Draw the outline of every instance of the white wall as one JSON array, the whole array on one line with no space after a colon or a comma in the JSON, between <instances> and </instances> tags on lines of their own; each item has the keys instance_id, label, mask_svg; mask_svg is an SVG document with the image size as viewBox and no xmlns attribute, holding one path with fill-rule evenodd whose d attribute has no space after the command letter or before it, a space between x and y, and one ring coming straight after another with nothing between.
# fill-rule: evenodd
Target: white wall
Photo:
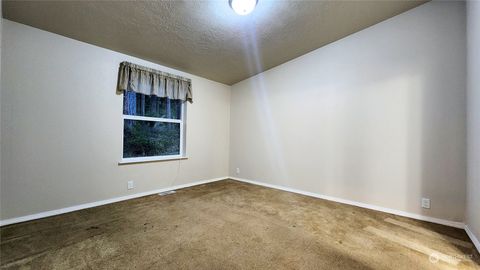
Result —
<instances>
[{"instance_id":1,"label":"white wall","mask_svg":"<svg viewBox=\"0 0 480 270\"><path fill-rule=\"evenodd\" d=\"M135 58L6 20L3 20L2 72L1 127L2 134L1 155L2 164L1 199L1 220L44 211L192 182L226 176L228 172L230 86L225 85L161 66ZM119 166L118 162L122 155L122 96L115 93L119 62L128 61L188 77L193 81L194 104L188 105L187 128L187 150L188 160L145 163ZM127 180L134 180L136 187L133 191L126 191Z\"/></svg>"},{"instance_id":2,"label":"white wall","mask_svg":"<svg viewBox=\"0 0 480 270\"><path fill-rule=\"evenodd\" d=\"M480 49L480 1L467 1L467 51L468 59L467 82L468 112L467 116L468 130L468 167L467 190L467 200L466 223L469 228L475 235L478 240L480 240L480 148Z\"/></svg>"},{"instance_id":3,"label":"white wall","mask_svg":"<svg viewBox=\"0 0 480 270\"><path fill-rule=\"evenodd\" d=\"M230 175L394 209L454 221L463 221L465 204L466 159L465 92L465 5L461 2L434 2L428 3L234 85L231 93ZM430 211L420 208L420 197L430 198L432 205ZM236 174L236 168L240 168L240 174Z\"/></svg>"}]
</instances>

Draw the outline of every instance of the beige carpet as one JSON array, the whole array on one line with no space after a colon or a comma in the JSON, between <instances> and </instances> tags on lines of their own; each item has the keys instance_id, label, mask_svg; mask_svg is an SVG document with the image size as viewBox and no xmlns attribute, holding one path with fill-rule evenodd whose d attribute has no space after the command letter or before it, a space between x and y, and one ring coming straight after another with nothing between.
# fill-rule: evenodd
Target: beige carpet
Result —
<instances>
[{"instance_id":1,"label":"beige carpet","mask_svg":"<svg viewBox=\"0 0 480 270\"><path fill-rule=\"evenodd\" d=\"M229 180L179 190L175 194L164 196L154 195L25 223L2 227L0 243L0 265L2 269L334 269L479 269L479 256L463 230L409 219L374 211Z\"/></svg>"}]
</instances>

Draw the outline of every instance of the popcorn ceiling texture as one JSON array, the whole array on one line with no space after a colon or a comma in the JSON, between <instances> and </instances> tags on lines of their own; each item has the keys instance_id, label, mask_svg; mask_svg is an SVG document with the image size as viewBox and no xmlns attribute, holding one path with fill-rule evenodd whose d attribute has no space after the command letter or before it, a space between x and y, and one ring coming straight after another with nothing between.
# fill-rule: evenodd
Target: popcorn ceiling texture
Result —
<instances>
[{"instance_id":1,"label":"popcorn ceiling texture","mask_svg":"<svg viewBox=\"0 0 480 270\"><path fill-rule=\"evenodd\" d=\"M261 0L255 10L248 16L235 15L226 1L17 1L3 1L3 17L7 19L137 57L230 85L273 67L417 6L426 1L271 1Z\"/></svg>"}]
</instances>

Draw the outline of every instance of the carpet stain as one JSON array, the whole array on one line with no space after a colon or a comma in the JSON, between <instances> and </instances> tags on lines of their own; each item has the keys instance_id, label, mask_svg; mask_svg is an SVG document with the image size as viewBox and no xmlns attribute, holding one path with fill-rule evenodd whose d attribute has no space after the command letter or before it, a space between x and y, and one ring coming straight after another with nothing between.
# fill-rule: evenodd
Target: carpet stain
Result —
<instances>
[{"instance_id":1,"label":"carpet stain","mask_svg":"<svg viewBox=\"0 0 480 270\"><path fill-rule=\"evenodd\" d=\"M167 196L153 195L33 221L0 227L0 269L238 269L480 269L480 257L463 230L310 197L230 180L226 180L183 189Z\"/></svg>"}]
</instances>

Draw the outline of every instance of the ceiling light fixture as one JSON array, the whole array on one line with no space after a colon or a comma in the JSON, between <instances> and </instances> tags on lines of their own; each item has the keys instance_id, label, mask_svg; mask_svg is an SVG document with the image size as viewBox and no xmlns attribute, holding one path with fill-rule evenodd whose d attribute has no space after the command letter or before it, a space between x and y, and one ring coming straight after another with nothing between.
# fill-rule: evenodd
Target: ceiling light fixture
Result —
<instances>
[{"instance_id":1,"label":"ceiling light fixture","mask_svg":"<svg viewBox=\"0 0 480 270\"><path fill-rule=\"evenodd\" d=\"M256 6L258 0L229 0L230 7L239 15L246 15L252 12Z\"/></svg>"}]
</instances>

